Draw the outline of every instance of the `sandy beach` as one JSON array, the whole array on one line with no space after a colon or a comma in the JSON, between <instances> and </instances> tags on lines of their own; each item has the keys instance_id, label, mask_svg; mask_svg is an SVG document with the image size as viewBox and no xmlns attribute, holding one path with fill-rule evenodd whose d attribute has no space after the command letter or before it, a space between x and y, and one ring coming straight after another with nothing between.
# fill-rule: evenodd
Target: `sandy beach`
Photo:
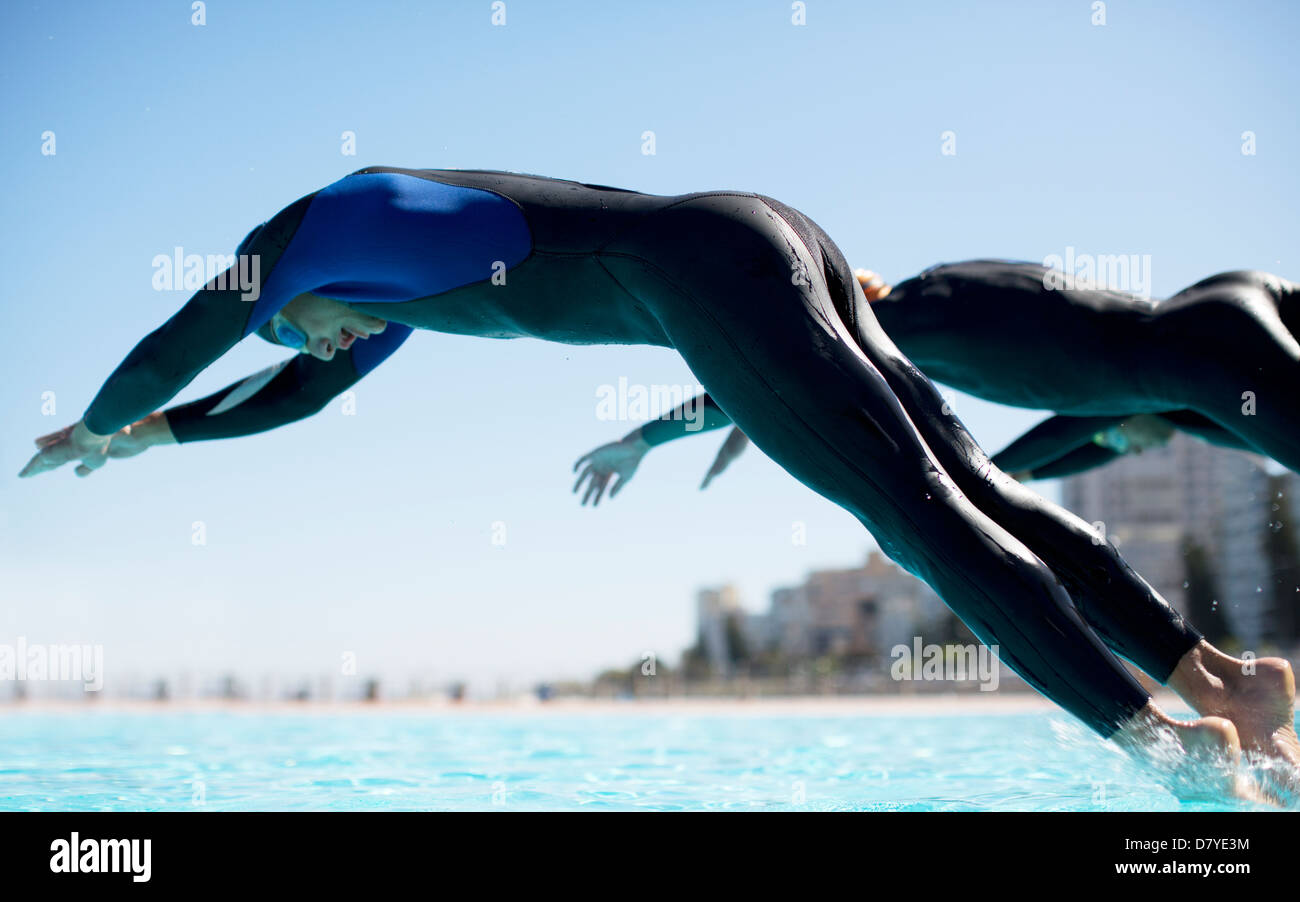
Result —
<instances>
[{"instance_id":1,"label":"sandy beach","mask_svg":"<svg viewBox=\"0 0 1300 902\"><path fill-rule=\"evenodd\" d=\"M432 715L462 717L485 716L590 716L627 715L833 717L854 716L981 716L1004 714L1065 712L1047 699L1032 693L974 695L951 693L904 696L819 696L737 699L720 697L616 700L607 699L563 698L542 702L531 696L499 700L469 700L455 702L439 699L397 700L366 702L275 702L204 699L165 701L110 699L93 702L37 699L0 705L0 718L28 714L83 714L92 712L169 715L194 712L294 716L365 715ZM1172 693L1159 693L1154 698L1165 710L1180 711L1187 706Z\"/></svg>"}]
</instances>

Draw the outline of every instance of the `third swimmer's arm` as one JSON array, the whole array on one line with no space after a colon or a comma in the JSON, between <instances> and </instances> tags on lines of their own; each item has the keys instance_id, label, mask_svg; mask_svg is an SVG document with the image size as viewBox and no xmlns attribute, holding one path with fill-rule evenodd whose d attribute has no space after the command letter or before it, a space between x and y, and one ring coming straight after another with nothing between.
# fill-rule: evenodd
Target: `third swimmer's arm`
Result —
<instances>
[{"instance_id":1,"label":"third swimmer's arm","mask_svg":"<svg viewBox=\"0 0 1300 902\"><path fill-rule=\"evenodd\" d=\"M1041 468L1057 461L1080 447L1092 444L1095 435L1124 421L1124 416L1084 417L1056 415L1038 424L993 456L992 461L999 469L1012 474L1036 472Z\"/></svg>"},{"instance_id":2,"label":"third swimmer's arm","mask_svg":"<svg viewBox=\"0 0 1300 902\"><path fill-rule=\"evenodd\" d=\"M1059 458L1039 464L1031 471L1015 474L1020 481L1025 482L1033 480L1062 478L1084 472L1110 463L1124 456L1122 452L1094 443L1089 443L1077 447L1063 454Z\"/></svg>"},{"instance_id":3,"label":"third swimmer's arm","mask_svg":"<svg viewBox=\"0 0 1300 902\"><path fill-rule=\"evenodd\" d=\"M609 494L611 498L617 495L635 472L645 454L653 447L688 436L715 430L731 424L731 420L708 394L702 394L684 403L670 412L631 431L619 441L603 445L582 456L574 465L575 473L585 465L572 490L576 493L585 481L588 485L581 503L597 505L613 477L619 477ZM745 438L735 429L724 445L705 479L705 486L744 448Z\"/></svg>"}]
</instances>

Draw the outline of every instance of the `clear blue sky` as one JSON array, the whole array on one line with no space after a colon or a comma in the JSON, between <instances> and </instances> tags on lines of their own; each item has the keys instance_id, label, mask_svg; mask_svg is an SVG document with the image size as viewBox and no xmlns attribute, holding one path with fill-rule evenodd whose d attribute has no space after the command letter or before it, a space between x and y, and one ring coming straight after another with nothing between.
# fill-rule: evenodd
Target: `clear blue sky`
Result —
<instances>
[{"instance_id":1,"label":"clear blue sky","mask_svg":"<svg viewBox=\"0 0 1300 902\"><path fill-rule=\"evenodd\" d=\"M1166 295L1215 270L1262 267L1297 279L1300 128L1295 3L1107 3L1105 26L1092 26L1090 2L871 3L807 0L807 25L792 25L790 2L507 2L507 25L492 26L490 3L260 3L212 0L204 27L191 26L188 3L7 3L0 16L5 202L5 347L0 455L9 474L0 491L0 641L103 643L109 678L163 671L335 674L345 650L369 673L494 682L587 673L654 651L673 656L692 639L696 587L736 580L753 608L813 567L852 565L873 545L858 523L752 450L706 493L696 491L723 432L656 451L618 500L591 511L569 494L574 459L635 425L597 420L594 400L600 384L695 382L672 351L417 335L358 387L356 416L330 410L262 437L157 449L79 481L69 470L18 482L33 437L75 421L119 359L188 297L151 289L155 254L230 252L247 230L296 198L365 165L512 169L668 194L726 188L762 191L806 211L836 239L852 262L898 280L936 262L988 256L1041 260L1054 253L1151 254L1154 295ZM284 356L252 337L190 385L181 400L206 394ZM957 412L992 451L1040 418L960 397ZM807 546L791 544L791 522L807 523ZM356 157L340 153L343 131L356 132ZM956 132L956 156L940 154L944 131ZM57 415L42 416L42 393L55 392ZM193 522L206 524L207 546L191 544ZM656 132L657 154L640 153L645 130ZM1240 153L1245 130L1257 134L1257 154ZM493 521L506 523L506 545L491 544ZM41 154L45 131L55 132L56 156Z\"/></svg>"}]
</instances>

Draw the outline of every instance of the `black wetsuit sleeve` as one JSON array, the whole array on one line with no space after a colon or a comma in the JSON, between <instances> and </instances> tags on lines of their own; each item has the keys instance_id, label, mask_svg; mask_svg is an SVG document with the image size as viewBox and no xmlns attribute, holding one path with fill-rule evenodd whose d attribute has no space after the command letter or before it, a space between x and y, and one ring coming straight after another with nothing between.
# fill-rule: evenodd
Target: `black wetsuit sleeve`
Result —
<instances>
[{"instance_id":1,"label":"black wetsuit sleeve","mask_svg":"<svg viewBox=\"0 0 1300 902\"><path fill-rule=\"evenodd\" d=\"M140 341L105 382L83 417L87 429L96 434L107 435L154 412L193 380L195 376L241 339L250 306L225 292L204 288L164 324Z\"/></svg>"},{"instance_id":2,"label":"black wetsuit sleeve","mask_svg":"<svg viewBox=\"0 0 1300 902\"><path fill-rule=\"evenodd\" d=\"M647 422L640 429L640 437L653 447L680 438L718 429L731 424L731 420L708 394L702 394L686 402L655 420Z\"/></svg>"},{"instance_id":3,"label":"black wetsuit sleeve","mask_svg":"<svg viewBox=\"0 0 1300 902\"><path fill-rule=\"evenodd\" d=\"M227 271L196 293L178 312L139 342L110 376L83 415L86 428L98 435L109 435L161 408L202 371L244 337L254 306L243 289L229 280ZM258 258L258 277L263 287L302 219L311 200L310 194L281 211L261 229L246 252ZM278 285L278 291L290 297L315 286L287 284Z\"/></svg>"},{"instance_id":4,"label":"black wetsuit sleeve","mask_svg":"<svg viewBox=\"0 0 1300 902\"><path fill-rule=\"evenodd\" d=\"M1125 421L1128 416L1109 416L1083 417L1056 415L1037 425L1018 438L992 458L993 464L1006 473L1033 472L1037 477L1041 468L1058 460L1083 445L1094 445L1093 436Z\"/></svg>"},{"instance_id":5,"label":"black wetsuit sleeve","mask_svg":"<svg viewBox=\"0 0 1300 902\"><path fill-rule=\"evenodd\" d=\"M357 370L351 350L337 351L332 360L323 361L306 354L299 354L201 399L169 408L165 412L171 432L179 443L237 437L266 431L310 416L320 411L332 399L357 382L365 374Z\"/></svg>"}]
</instances>

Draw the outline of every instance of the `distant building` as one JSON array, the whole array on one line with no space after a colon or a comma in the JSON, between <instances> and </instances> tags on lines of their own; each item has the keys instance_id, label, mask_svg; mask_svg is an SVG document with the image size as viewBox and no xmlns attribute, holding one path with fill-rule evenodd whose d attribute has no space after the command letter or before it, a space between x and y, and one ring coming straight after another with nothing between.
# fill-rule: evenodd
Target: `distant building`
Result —
<instances>
[{"instance_id":1,"label":"distant building","mask_svg":"<svg viewBox=\"0 0 1300 902\"><path fill-rule=\"evenodd\" d=\"M1287 472L1271 479L1261 460L1250 455L1233 455L1223 483L1225 503L1220 513L1220 551L1217 562L1220 585L1224 595L1225 613L1237 636L1250 648L1266 638L1275 638L1278 626L1272 602L1273 565L1267 557L1264 544L1267 529L1295 529L1298 524L1286 523L1280 512L1287 496L1300 501L1296 494L1298 484L1295 474Z\"/></svg>"},{"instance_id":2,"label":"distant building","mask_svg":"<svg viewBox=\"0 0 1300 902\"><path fill-rule=\"evenodd\" d=\"M776 589L772 595L770 619L777 646L783 654L798 658L826 655L885 655L896 643L909 645L923 624L931 621L945 610L942 602L929 587L889 561L878 551L871 550L863 567L842 570L812 571L801 585Z\"/></svg>"},{"instance_id":3,"label":"distant building","mask_svg":"<svg viewBox=\"0 0 1300 902\"><path fill-rule=\"evenodd\" d=\"M1067 478L1063 484L1063 506L1089 522L1099 524L1127 562L1176 608L1186 614L1184 538L1188 538L1205 548L1217 577L1225 617L1237 637L1250 646L1269 636L1268 564L1262 544L1273 506L1265 457L1217 447L1179 433L1164 447L1125 457L1106 466ZM1284 493L1295 485L1293 474L1282 480Z\"/></svg>"},{"instance_id":4,"label":"distant building","mask_svg":"<svg viewBox=\"0 0 1300 902\"><path fill-rule=\"evenodd\" d=\"M741 607L738 590L734 585L729 584L716 588L700 589L697 594L697 616L699 643L713 673L727 676L731 674L731 662L732 654L728 637L728 621L734 617L742 617L746 614Z\"/></svg>"},{"instance_id":5,"label":"distant building","mask_svg":"<svg viewBox=\"0 0 1300 902\"><path fill-rule=\"evenodd\" d=\"M878 550L870 552L863 566L849 569L812 571L800 585L775 589L769 610L765 615L744 611L734 585L699 590L697 601L700 646L714 674L730 675L737 651L731 643L743 641L749 654L774 650L789 659L799 660L823 656L887 656L891 648L899 643L909 646L924 624L932 622L946 610L940 599L929 587L887 560Z\"/></svg>"}]
</instances>

